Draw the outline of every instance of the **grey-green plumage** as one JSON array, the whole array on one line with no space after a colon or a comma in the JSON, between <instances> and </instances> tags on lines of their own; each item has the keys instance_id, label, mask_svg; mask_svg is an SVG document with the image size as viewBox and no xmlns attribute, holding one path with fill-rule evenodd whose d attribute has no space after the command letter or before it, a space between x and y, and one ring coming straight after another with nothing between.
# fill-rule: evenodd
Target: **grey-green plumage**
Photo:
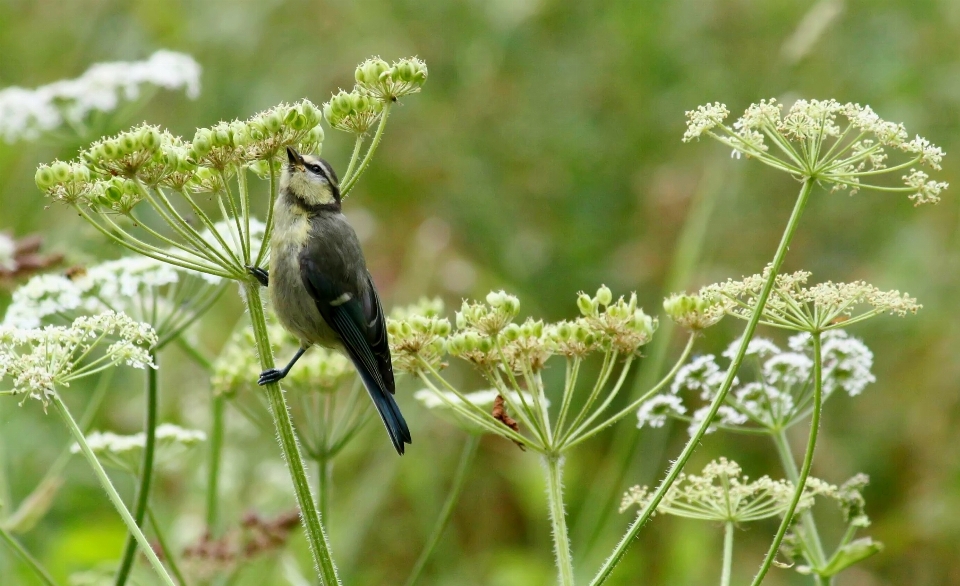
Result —
<instances>
[{"instance_id":1,"label":"grey-green plumage","mask_svg":"<svg viewBox=\"0 0 960 586\"><path fill-rule=\"evenodd\" d=\"M275 204L269 280L270 297L281 324L301 341L301 349L285 368L268 370L261 374L260 385L282 379L306 349L315 344L342 350L354 363L376 407L398 453L403 454L405 444L411 443L410 432L394 398L395 384L386 332L386 324L379 298L355 232L341 212L339 190L335 173L326 161L288 149L289 162L282 175L279 194Z\"/></svg>"}]
</instances>

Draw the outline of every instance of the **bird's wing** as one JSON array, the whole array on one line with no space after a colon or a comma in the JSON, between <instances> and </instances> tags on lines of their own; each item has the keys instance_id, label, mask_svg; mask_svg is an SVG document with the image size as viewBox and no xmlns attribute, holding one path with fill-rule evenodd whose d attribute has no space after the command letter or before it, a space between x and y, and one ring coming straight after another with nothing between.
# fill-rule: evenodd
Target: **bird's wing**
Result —
<instances>
[{"instance_id":1,"label":"bird's wing","mask_svg":"<svg viewBox=\"0 0 960 586\"><path fill-rule=\"evenodd\" d=\"M330 279L320 268L315 258L310 255L302 255L300 259L300 269L303 282L325 321L338 335L348 355L355 365L369 393L375 404L397 450L403 454L403 443L410 443L410 432L392 395L395 391L395 383L386 331L386 325L381 305L369 273L365 273L366 281L358 290L352 291Z\"/></svg>"}]
</instances>

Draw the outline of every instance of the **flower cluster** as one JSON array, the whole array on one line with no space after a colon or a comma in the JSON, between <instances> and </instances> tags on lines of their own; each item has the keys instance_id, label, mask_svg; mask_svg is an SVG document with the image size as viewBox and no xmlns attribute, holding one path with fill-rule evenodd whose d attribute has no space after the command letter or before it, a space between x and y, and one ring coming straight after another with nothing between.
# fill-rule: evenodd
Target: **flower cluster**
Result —
<instances>
[{"instance_id":1,"label":"flower cluster","mask_svg":"<svg viewBox=\"0 0 960 586\"><path fill-rule=\"evenodd\" d=\"M19 139L34 140L43 133L57 128L66 121L80 127L91 112L109 112L115 110L122 100L135 100L140 96L143 86L150 85L173 90L182 88L190 99L199 96L201 68L193 58L185 54L162 50L143 61L102 63L93 65L79 78L59 81L31 90L19 87L10 87L0 91L0 136L10 143Z\"/></svg>"},{"instance_id":2,"label":"flower cluster","mask_svg":"<svg viewBox=\"0 0 960 586\"><path fill-rule=\"evenodd\" d=\"M834 191L849 189L852 195L862 188L876 188L907 193L916 204L935 203L948 184L930 180L928 174L912 166L921 165L940 171L944 151L920 136L910 139L903 125L883 120L870 107L852 103L842 104L834 100L797 100L784 116L782 104L771 98L749 106L741 117L731 125L724 124L729 112L725 105L717 103L704 105L687 112L687 129L683 137L685 143L706 135L732 148L734 155L757 159L766 164L797 176L831 184ZM883 187L869 183L877 175L895 172L910 168L909 173L901 178L905 186L898 188ZM905 162L888 166L889 151L899 151L908 157Z\"/></svg>"},{"instance_id":3,"label":"flower cluster","mask_svg":"<svg viewBox=\"0 0 960 586\"><path fill-rule=\"evenodd\" d=\"M256 382L262 369L256 354L250 350L255 346L252 329L243 325L238 327L214 364L211 385L216 395L234 396L240 392L257 390ZM284 387L300 392L336 392L346 380L352 379L356 372L349 360L340 352L321 347L311 347L284 379ZM275 321L271 321L268 326L268 332L276 354L280 356L293 355L300 342Z\"/></svg>"},{"instance_id":4,"label":"flower cluster","mask_svg":"<svg viewBox=\"0 0 960 586\"><path fill-rule=\"evenodd\" d=\"M145 434L141 432L131 435L120 435L110 432L94 432L86 436L87 444L103 464L135 475L141 463L146 440ZM173 424L166 423L158 426L155 431L157 463L161 465L173 463L183 455L186 449L206 440L206 435L203 431L185 429ZM80 446L75 443L71 448L71 453L80 453Z\"/></svg>"},{"instance_id":5,"label":"flower cluster","mask_svg":"<svg viewBox=\"0 0 960 586\"><path fill-rule=\"evenodd\" d=\"M362 136L381 118L385 104L391 103L407 95L419 92L427 77L427 68L424 62L416 58L407 58L396 61L392 66L378 57L369 59L358 66L355 73L356 85L351 91L338 91L323 107L324 116L333 128Z\"/></svg>"},{"instance_id":6,"label":"flower cluster","mask_svg":"<svg viewBox=\"0 0 960 586\"><path fill-rule=\"evenodd\" d=\"M157 336L151 327L120 313L106 312L98 315L78 317L70 326L47 326L41 329L21 329L9 326L0 326L0 380L7 378L13 383L12 394L24 394L46 404L58 386L67 387L72 381L116 365L123 364L142 369L154 366L148 349L156 344Z\"/></svg>"},{"instance_id":7,"label":"flower cluster","mask_svg":"<svg viewBox=\"0 0 960 586\"><path fill-rule=\"evenodd\" d=\"M445 339L452 329L448 319L440 317L444 309L442 300L423 298L418 304L405 308L395 308L387 322L387 329L394 366L401 371L416 375L423 370L425 363L430 368L435 370L440 368L445 348Z\"/></svg>"},{"instance_id":8,"label":"flower cluster","mask_svg":"<svg viewBox=\"0 0 960 586\"><path fill-rule=\"evenodd\" d=\"M761 323L776 327L799 331L826 331L845 327L884 313L901 316L916 313L922 306L913 298L899 291L883 291L862 281L847 283L824 282L807 287L810 272L799 271L794 273L777 275L773 289L764 307ZM746 320L750 318L771 268L767 267L763 273L750 276L737 281L732 280L707 286L700 290L699 296L708 302L721 306L727 314Z\"/></svg>"},{"instance_id":9,"label":"flower cluster","mask_svg":"<svg viewBox=\"0 0 960 586\"><path fill-rule=\"evenodd\" d=\"M772 431L784 429L808 414L811 406L813 387L812 337L807 333L801 333L788 339L789 352L782 350L769 340L755 337L748 346L745 366L753 366L753 379L743 385L736 379L708 432L716 431L717 426L732 430L761 428ZM661 427L668 417L691 421L691 435L699 426L709 410L709 406L700 407L689 418L686 414L693 408L684 403L688 393L695 393L699 401L709 403L716 396L724 377L715 355L704 355L696 358L680 369L668 393L655 396L643 404L637 412L639 426ZM842 330L832 330L822 335L823 393L825 399L839 389L851 396L859 395L875 378L872 373L873 353L859 340L849 336ZM735 341L722 355L732 360L740 343Z\"/></svg>"},{"instance_id":10,"label":"flower cluster","mask_svg":"<svg viewBox=\"0 0 960 586\"><path fill-rule=\"evenodd\" d=\"M754 521L785 514L793 496L795 486L784 480L774 480L766 476L753 481L743 474L738 463L720 458L709 463L699 475L681 473L677 480L664 495L655 512L700 520L739 523ZM646 487L634 486L626 492L621 502L620 511L623 512L636 505L642 510L648 505L653 493ZM800 510L812 507L817 484L814 479L809 479L798 506Z\"/></svg>"},{"instance_id":11,"label":"flower cluster","mask_svg":"<svg viewBox=\"0 0 960 586\"><path fill-rule=\"evenodd\" d=\"M701 330L716 324L725 316L725 308L722 304L705 299L698 295L674 294L664 300L663 307L668 316L679 325L691 330Z\"/></svg>"},{"instance_id":12,"label":"flower cluster","mask_svg":"<svg viewBox=\"0 0 960 586\"><path fill-rule=\"evenodd\" d=\"M150 324L157 333L161 344L167 342L196 320L218 296L222 290L217 280L200 279L195 273L182 270L146 257L126 257L118 260L105 262L87 269L75 267L63 275L48 274L36 276L15 291L3 321L5 325L21 328L38 328L41 324L68 321L77 314L113 311L129 315L138 321Z\"/></svg>"}]
</instances>

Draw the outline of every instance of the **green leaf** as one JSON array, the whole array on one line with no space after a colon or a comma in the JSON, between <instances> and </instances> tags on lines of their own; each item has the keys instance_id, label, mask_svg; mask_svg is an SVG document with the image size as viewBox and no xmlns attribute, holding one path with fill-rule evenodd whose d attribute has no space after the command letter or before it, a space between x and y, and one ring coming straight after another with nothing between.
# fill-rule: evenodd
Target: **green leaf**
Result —
<instances>
[{"instance_id":1,"label":"green leaf","mask_svg":"<svg viewBox=\"0 0 960 586\"><path fill-rule=\"evenodd\" d=\"M848 567L857 563L883 550L885 546L880 542L878 542L869 537L866 537L855 540L839 549L824 567L816 572L823 577L832 577Z\"/></svg>"}]
</instances>

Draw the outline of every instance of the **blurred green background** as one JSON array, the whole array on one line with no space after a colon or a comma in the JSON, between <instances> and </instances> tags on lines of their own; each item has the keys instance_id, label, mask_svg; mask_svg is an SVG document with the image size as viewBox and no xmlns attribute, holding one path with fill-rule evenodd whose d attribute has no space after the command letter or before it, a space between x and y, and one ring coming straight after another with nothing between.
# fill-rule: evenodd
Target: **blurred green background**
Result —
<instances>
[{"instance_id":1,"label":"blurred green background","mask_svg":"<svg viewBox=\"0 0 960 586\"><path fill-rule=\"evenodd\" d=\"M658 314L672 265L693 267L682 288L759 271L772 255L798 188L792 180L758 164L731 159L726 149L712 142L681 144L685 111L707 101L724 101L735 114L759 98L826 98L863 103L943 147L948 154L940 179L957 183L953 156L960 150L960 3L953 0L766 1L716 0L569 2L555 0L245 1L54 2L46 0L0 0L0 86L32 87L81 74L93 62L144 58L160 47L190 53L203 65L202 94L194 102L175 92L159 92L134 118L105 123L107 133L146 119L191 138L194 129L306 96L319 104L338 88L352 87L354 65L374 54L389 60L418 54L431 68L426 88L396 110L372 168L346 203L387 306L412 302L423 294L444 296L451 314L461 299L501 287L522 297L522 314L558 320L575 314L575 293L606 283L619 295L635 289L648 311ZM810 204L786 262L787 270L812 269L816 280L865 280L880 287L907 290L925 305L917 317L877 319L851 330L875 351L877 381L859 398L838 397L828 403L813 474L836 483L862 470L873 479L866 492L872 535L888 546L884 552L838 577L840 586L960 584L960 422L957 306L959 200L949 190L940 206L914 209L906 198L868 192L852 197L820 191ZM414 447L400 460L373 424L337 465L331 529L335 553L347 584L396 584L406 578L445 494L464 436L414 403L408 381L399 398L414 434ZM423 578L424 584L475 585L549 584L554 573L542 480L536 458L499 439L485 438L449 530ZM566 477L575 560L582 577L590 576L631 519L614 511L600 532L593 529L599 511L631 484L655 482L686 439L685 428L640 432L640 449L627 452L609 431L572 454ZM75 155L81 141L48 140L0 145L0 230L45 235L45 250L64 252L69 266L121 254L66 209L49 208L32 182L37 163ZM74 462L49 514L23 541L58 577L118 558L124 533L119 519L81 462ZM609 584L699 585L717 582L722 530L710 525L658 516L644 530ZM14 503L31 490L67 439L60 424L35 404L0 401L0 439ZM274 491L235 490L225 503L232 523L251 508L269 515L294 506L273 436L252 436L233 414L231 468L238 479L279 476ZM155 485L176 539L195 539L202 518L203 454ZM172 349L162 360L164 419L203 427L209 391L200 373ZM694 457L692 471L719 454L737 459L751 476L780 473L772 443L746 436L712 434ZM140 377L125 372L112 390L97 427L129 432L140 429ZM751 577L776 526L758 523L738 533L734 582ZM232 293L203 321L203 347L216 354L243 312ZM675 259L678 238L698 197L710 214L701 242ZM323 155L342 169L352 146L351 137L328 129ZM0 584L33 584L32 578L5 550L0 550ZM726 320L699 343L701 351L720 351L743 326ZM773 569L767 584L808 584L792 571ZM602 484L602 469L630 464L623 482ZM87 390L69 391L79 410ZM293 548L305 560L305 546L298 536Z\"/></svg>"}]
</instances>

